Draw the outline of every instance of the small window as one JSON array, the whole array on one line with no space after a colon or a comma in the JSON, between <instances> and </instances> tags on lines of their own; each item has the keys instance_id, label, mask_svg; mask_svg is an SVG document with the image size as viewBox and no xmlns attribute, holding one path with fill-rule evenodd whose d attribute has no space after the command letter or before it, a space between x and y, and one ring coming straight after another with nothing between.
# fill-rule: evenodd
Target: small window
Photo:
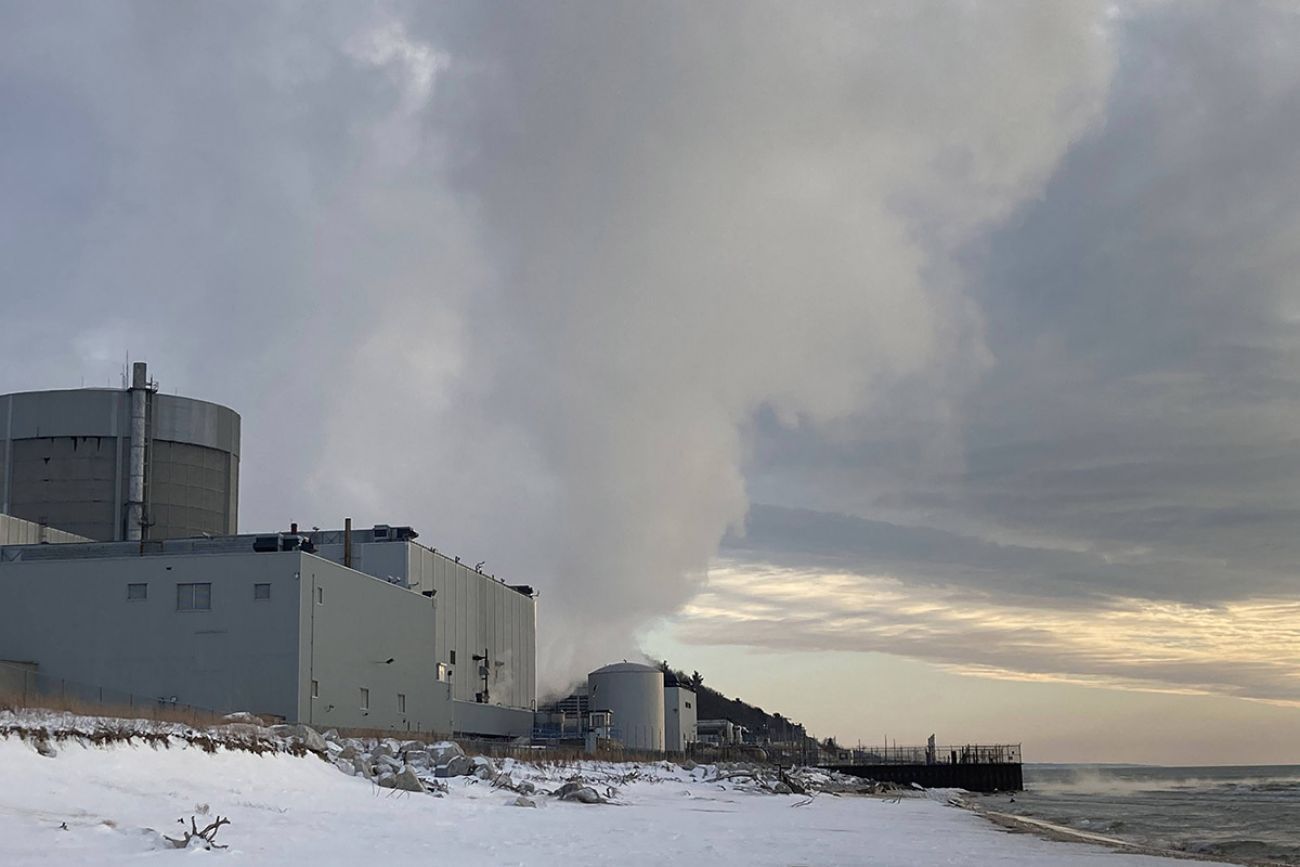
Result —
<instances>
[{"instance_id":1,"label":"small window","mask_svg":"<svg viewBox=\"0 0 1300 867\"><path fill-rule=\"evenodd\" d=\"M147 599L147 583L127 583L127 600L143 600Z\"/></svg>"},{"instance_id":2,"label":"small window","mask_svg":"<svg viewBox=\"0 0 1300 867\"><path fill-rule=\"evenodd\" d=\"M450 651L449 661L451 665L456 665L456 652L454 649Z\"/></svg>"},{"instance_id":3,"label":"small window","mask_svg":"<svg viewBox=\"0 0 1300 867\"><path fill-rule=\"evenodd\" d=\"M211 609L211 583L182 583L177 585L177 611L195 611Z\"/></svg>"},{"instance_id":4,"label":"small window","mask_svg":"<svg viewBox=\"0 0 1300 867\"><path fill-rule=\"evenodd\" d=\"M318 680L311 680L311 698L319 698L319 684Z\"/></svg>"},{"instance_id":5,"label":"small window","mask_svg":"<svg viewBox=\"0 0 1300 867\"><path fill-rule=\"evenodd\" d=\"M316 589L317 603L319 604L323 604L323 587L317 587Z\"/></svg>"},{"instance_id":6,"label":"small window","mask_svg":"<svg viewBox=\"0 0 1300 867\"><path fill-rule=\"evenodd\" d=\"M365 710L370 708L370 696L368 688L360 688L361 709Z\"/></svg>"},{"instance_id":7,"label":"small window","mask_svg":"<svg viewBox=\"0 0 1300 867\"><path fill-rule=\"evenodd\" d=\"M446 680L447 670L446 665L442 663L437 663L437 682L443 682Z\"/></svg>"},{"instance_id":8,"label":"small window","mask_svg":"<svg viewBox=\"0 0 1300 867\"><path fill-rule=\"evenodd\" d=\"M692 707L691 703L688 701L685 702L685 706L688 710Z\"/></svg>"},{"instance_id":9,"label":"small window","mask_svg":"<svg viewBox=\"0 0 1300 867\"><path fill-rule=\"evenodd\" d=\"M398 712L404 714L406 711L406 695L398 693L397 698Z\"/></svg>"},{"instance_id":10,"label":"small window","mask_svg":"<svg viewBox=\"0 0 1300 867\"><path fill-rule=\"evenodd\" d=\"M269 600L271 597L271 583L254 583L254 600Z\"/></svg>"}]
</instances>

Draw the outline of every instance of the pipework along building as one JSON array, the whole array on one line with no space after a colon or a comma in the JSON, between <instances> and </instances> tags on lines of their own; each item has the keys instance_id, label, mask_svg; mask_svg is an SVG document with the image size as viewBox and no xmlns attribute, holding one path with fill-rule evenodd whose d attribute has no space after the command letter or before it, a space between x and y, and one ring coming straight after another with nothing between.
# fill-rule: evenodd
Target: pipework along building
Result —
<instances>
[{"instance_id":1,"label":"pipework along building","mask_svg":"<svg viewBox=\"0 0 1300 867\"><path fill-rule=\"evenodd\" d=\"M373 529L356 546L352 569L331 559L328 544L317 550L309 535L284 533L138 542L0 546L0 662L18 663L43 675L222 712L244 710L322 727L361 727L507 737L530 734L534 695L535 598L529 588L508 586L485 575L445 569L430 578L410 566L433 552L396 537L379 541Z\"/></svg>"}]
</instances>

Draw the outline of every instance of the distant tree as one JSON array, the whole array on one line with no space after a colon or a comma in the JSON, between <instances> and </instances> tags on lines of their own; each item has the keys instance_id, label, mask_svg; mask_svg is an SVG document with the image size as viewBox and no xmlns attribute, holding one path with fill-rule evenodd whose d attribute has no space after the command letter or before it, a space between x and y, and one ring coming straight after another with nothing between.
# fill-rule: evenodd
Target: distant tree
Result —
<instances>
[{"instance_id":1,"label":"distant tree","mask_svg":"<svg viewBox=\"0 0 1300 867\"><path fill-rule=\"evenodd\" d=\"M671 668L667 660L661 660L659 667L661 671L666 674L671 673Z\"/></svg>"},{"instance_id":2,"label":"distant tree","mask_svg":"<svg viewBox=\"0 0 1300 867\"><path fill-rule=\"evenodd\" d=\"M703 685L704 679L702 675L697 670L692 673L690 678L690 682L695 689L699 689Z\"/></svg>"}]
</instances>

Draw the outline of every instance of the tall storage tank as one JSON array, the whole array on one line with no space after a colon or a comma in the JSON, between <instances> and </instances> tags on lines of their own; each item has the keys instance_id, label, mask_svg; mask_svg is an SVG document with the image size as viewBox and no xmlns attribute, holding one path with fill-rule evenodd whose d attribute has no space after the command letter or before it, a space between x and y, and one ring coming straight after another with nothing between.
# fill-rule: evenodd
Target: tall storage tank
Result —
<instances>
[{"instance_id":1,"label":"tall storage tank","mask_svg":"<svg viewBox=\"0 0 1300 867\"><path fill-rule=\"evenodd\" d=\"M209 402L160 393L148 379L145 364L136 363L131 387L124 389L69 389L0 395L0 512L96 540L160 539L237 533L238 478L240 447L240 416L229 408Z\"/></svg>"},{"instance_id":2,"label":"tall storage tank","mask_svg":"<svg viewBox=\"0 0 1300 867\"><path fill-rule=\"evenodd\" d=\"M665 747L665 715L663 674L658 668L638 663L621 662L605 666L588 675L588 692L591 711L607 710L612 712L614 734L627 748L662 752Z\"/></svg>"}]
</instances>

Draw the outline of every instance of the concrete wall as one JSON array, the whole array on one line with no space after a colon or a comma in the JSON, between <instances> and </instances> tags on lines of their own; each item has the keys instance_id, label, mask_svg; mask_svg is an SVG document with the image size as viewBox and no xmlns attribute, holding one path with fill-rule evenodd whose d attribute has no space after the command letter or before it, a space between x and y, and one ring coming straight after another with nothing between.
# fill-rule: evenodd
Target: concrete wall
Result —
<instances>
[{"instance_id":1,"label":"concrete wall","mask_svg":"<svg viewBox=\"0 0 1300 867\"><path fill-rule=\"evenodd\" d=\"M53 544L88 541L86 538L54 528L6 515L0 514L0 546L7 545Z\"/></svg>"},{"instance_id":2,"label":"concrete wall","mask_svg":"<svg viewBox=\"0 0 1300 867\"><path fill-rule=\"evenodd\" d=\"M129 396L127 391L104 389L75 389L0 395L0 511L100 540L124 539L124 504L127 498L129 427ZM152 539L209 533L215 535L236 532L240 427L239 414L221 405L172 395L156 394L151 396L149 468L146 496L154 525L147 531Z\"/></svg>"},{"instance_id":3,"label":"concrete wall","mask_svg":"<svg viewBox=\"0 0 1300 867\"><path fill-rule=\"evenodd\" d=\"M298 711L299 553L225 554L188 557L169 556L125 557L90 560L37 560L0 563L0 659L30 660L38 664L41 674L151 697L175 697L178 702L221 711L244 710L296 718ZM177 583L210 582L212 603L209 611L177 611ZM147 599L127 600L127 583L147 583ZM254 583L271 583L271 599L254 600Z\"/></svg>"},{"instance_id":4,"label":"concrete wall","mask_svg":"<svg viewBox=\"0 0 1300 867\"><path fill-rule=\"evenodd\" d=\"M671 752L684 752L688 744L695 742L698 709L694 691L682 687L665 687L665 749Z\"/></svg>"},{"instance_id":5,"label":"concrete wall","mask_svg":"<svg viewBox=\"0 0 1300 867\"><path fill-rule=\"evenodd\" d=\"M431 600L417 593L311 555L302 555L302 593L298 624L303 646L298 702L300 719L320 728L341 726L450 733L453 729L452 704L448 684L438 682L435 643L435 611ZM368 689L368 707L362 698L361 689ZM316 697L312 697L312 680L317 682ZM405 696L405 710L400 706L398 695Z\"/></svg>"}]
</instances>

